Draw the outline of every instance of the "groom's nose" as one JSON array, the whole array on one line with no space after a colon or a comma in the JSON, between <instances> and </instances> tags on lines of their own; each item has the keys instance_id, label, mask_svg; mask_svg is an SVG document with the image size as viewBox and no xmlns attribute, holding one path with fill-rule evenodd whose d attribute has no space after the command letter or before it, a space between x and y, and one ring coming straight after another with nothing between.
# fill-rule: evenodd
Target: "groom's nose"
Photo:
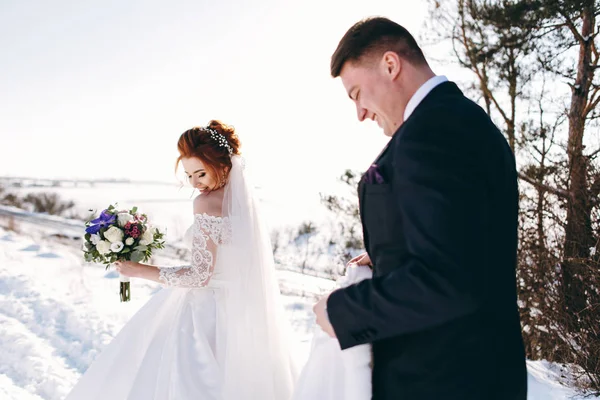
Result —
<instances>
[{"instance_id":1,"label":"groom's nose","mask_svg":"<svg viewBox=\"0 0 600 400\"><path fill-rule=\"evenodd\" d=\"M366 109L364 108L363 108L357 104L356 106L357 108L357 116L359 121L362 122L366 117L368 113Z\"/></svg>"}]
</instances>

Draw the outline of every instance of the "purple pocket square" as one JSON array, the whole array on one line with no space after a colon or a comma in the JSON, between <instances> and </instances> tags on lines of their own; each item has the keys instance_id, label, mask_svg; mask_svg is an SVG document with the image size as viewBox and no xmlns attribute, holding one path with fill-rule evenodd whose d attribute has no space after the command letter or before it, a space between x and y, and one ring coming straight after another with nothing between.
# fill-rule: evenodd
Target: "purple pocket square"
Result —
<instances>
[{"instance_id":1,"label":"purple pocket square","mask_svg":"<svg viewBox=\"0 0 600 400\"><path fill-rule=\"evenodd\" d=\"M378 166L376 164L372 164L368 170L366 171L364 179L365 179L365 183L374 184L381 184L385 183L385 181L380 171Z\"/></svg>"}]
</instances>

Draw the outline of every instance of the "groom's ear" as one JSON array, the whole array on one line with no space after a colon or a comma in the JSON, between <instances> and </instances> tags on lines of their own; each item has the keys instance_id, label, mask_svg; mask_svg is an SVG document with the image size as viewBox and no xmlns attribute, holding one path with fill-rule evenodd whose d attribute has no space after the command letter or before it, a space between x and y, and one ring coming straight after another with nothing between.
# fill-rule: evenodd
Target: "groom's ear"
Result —
<instances>
[{"instance_id":1,"label":"groom's ear","mask_svg":"<svg viewBox=\"0 0 600 400\"><path fill-rule=\"evenodd\" d=\"M402 69L402 60L397 53L392 51L388 51L383 54L382 60L383 66L385 70L385 74L391 78L391 80L395 80L399 76Z\"/></svg>"}]
</instances>

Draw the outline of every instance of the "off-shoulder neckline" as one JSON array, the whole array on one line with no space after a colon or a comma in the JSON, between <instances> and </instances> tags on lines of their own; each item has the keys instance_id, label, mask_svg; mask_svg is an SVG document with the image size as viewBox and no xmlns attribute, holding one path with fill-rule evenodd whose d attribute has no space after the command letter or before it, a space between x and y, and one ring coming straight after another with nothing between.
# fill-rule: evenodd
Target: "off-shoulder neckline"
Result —
<instances>
[{"instance_id":1,"label":"off-shoulder neckline","mask_svg":"<svg viewBox=\"0 0 600 400\"><path fill-rule=\"evenodd\" d=\"M214 215L209 214L205 212L201 213L194 213L194 217L204 217L211 218L222 219L226 218L226 217Z\"/></svg>"}]
</instances>

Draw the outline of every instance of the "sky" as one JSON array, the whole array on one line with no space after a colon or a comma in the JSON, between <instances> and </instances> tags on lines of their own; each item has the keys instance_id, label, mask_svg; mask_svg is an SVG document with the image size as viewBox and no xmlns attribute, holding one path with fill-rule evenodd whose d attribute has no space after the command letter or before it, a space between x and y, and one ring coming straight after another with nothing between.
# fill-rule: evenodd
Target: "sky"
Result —
<instances>
[{"instance_id":1,"label":"sky","mask_svg":"<svg viewBox=\"0 0 600 400\"><path fill-rule=\"evenodd\" d=\"M138 180L173 181L177 139L182 132L216 118L234 126L242 142L242 149L259 185L293 196L327 191L345 169L365 170L388 141L374 122L358 122L353 102L347 97L340 80L329 76L329 60L341 37L352 24L367 16L382 15L400 23L419 38L427 16L428 2L407 0L249 1L232 0L160 1L63 1L3 0L0 4L0 148L0 176L79 178L126 178ZM434 62L434 72L452 77Z\"/></svg>"}]
</instances>

